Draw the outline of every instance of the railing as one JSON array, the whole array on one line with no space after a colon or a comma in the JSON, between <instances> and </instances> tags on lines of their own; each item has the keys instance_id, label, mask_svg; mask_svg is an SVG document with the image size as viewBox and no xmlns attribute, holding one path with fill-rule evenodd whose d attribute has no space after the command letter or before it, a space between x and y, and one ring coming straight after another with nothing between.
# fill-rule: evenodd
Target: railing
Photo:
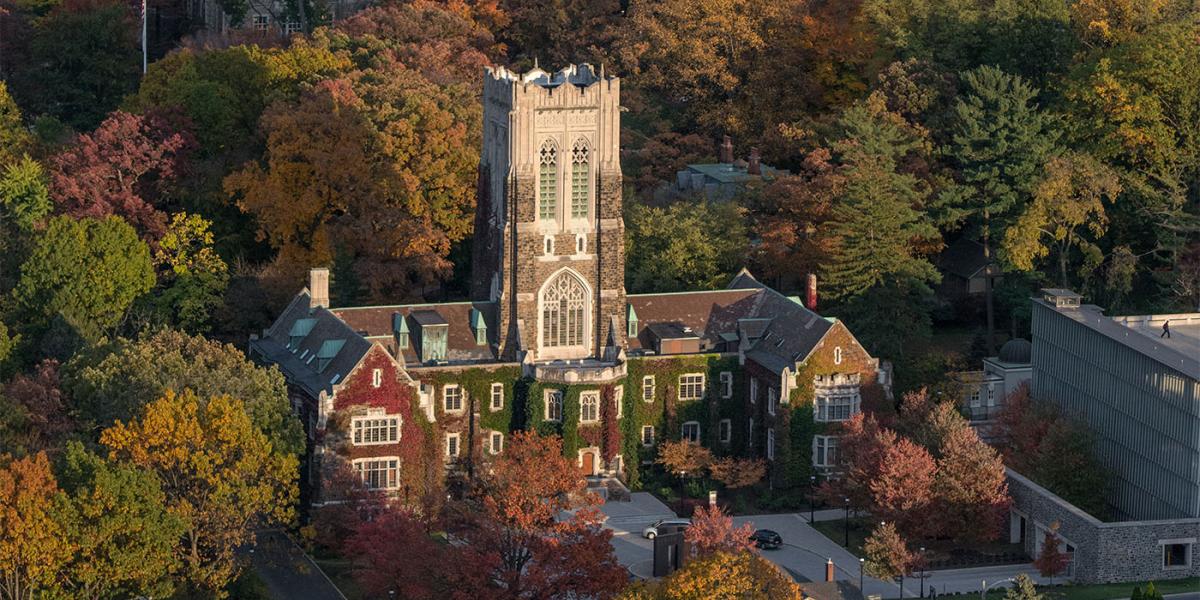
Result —
<instances>
[{"instance_id":1,"label":"railing","mask_svg":"<svg viewBox=\"0 0 1200 600\"><path fill-rule=\"evenodd\" d=\"M929 560L928 569L933 570L983 566L1006 565L1027 563L1030 559L1024 553L1016 552L1007 552L996 554L965 554L946 558Z\"/></svg>"}]
</instances>

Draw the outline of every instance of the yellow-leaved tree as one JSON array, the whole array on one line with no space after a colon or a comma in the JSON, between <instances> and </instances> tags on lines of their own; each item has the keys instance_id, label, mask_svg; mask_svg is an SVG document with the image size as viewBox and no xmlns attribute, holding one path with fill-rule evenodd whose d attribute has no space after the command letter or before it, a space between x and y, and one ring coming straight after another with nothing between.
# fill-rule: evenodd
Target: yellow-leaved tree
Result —
<instances>
[{"instance_id":1,"label":"yellow-leaved tree","mask_svg":"<svg viewBox=\"0 0 1200 600\"><path fill-rule=\"evenodd\" d=\"M224 588L239 572L233 551L239 546L252 542L255 527L292 521L297 495L298 460L294 455L278 450L251 420L241 400L220 395L203 402L189 389L178 393L168 390L163 397L145 406L138 418L127 424L120 421L102 433L100 442L109 448L112 459L125 460L158 474L162 481L168 510L185 521L184 533L176 551L184 567L182 573L193 590L215 598L224 597Z\"/></svg>"},{"instance_id":2,"label":"yellow-leaved tree","mask_svg":"<svg viewBox=\"0 0 1200 600\"><path fill-rule=\"evenodd\" d=\"M14 460L8 454L0 455L0 600L25 600L37 592L53 589L59 570L71 557L74 549L57 517L66 499L58 486L45 454L40 452L36 455Z\"/></svg>"},{"instance_id":3,"label":"yellow-leaved tree","mask_svg":"<svg viewBox=\"0 0 1200 600\"><path fill-rule=\"evenodd\" d=\"M713 598L736 598L748 600L800 600L803 596L802 588L777 566L754 552L745 551L737 553L719 552L688 563L682 568L656 583L637 584L627 589L619 598L623 600L705 600Z\"/></svg>"}]
</instances>

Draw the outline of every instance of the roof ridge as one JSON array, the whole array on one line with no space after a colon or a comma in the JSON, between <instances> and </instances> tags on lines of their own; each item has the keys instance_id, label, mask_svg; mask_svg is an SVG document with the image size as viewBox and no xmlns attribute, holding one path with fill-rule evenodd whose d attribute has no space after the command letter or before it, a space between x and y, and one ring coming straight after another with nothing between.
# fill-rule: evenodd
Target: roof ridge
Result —
<instances>
[{"instance_id":1,"label":"roof ridge","mask_svg":"<svg viewBox=\"0 0 1200 600\"><path fill-rule=\"evenodd\" d=\"M437 306L487 304L495 304L495 301L475 301L469 300L467 301L439 302L431 303L398 304L392 305L370 305L330 308L331 311L356 310L381 309L393 309L432 306Z\"/></svg>"}]
</instances>

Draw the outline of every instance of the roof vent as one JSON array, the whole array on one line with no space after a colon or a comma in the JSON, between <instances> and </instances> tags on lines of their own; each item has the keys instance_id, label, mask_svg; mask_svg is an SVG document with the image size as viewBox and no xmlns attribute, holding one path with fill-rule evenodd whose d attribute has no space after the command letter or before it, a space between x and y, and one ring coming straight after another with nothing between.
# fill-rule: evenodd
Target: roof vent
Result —
<instances>
[{"instance_id":1,"label":"roof vent","mask_svg":"<svg viewBox=\"0 0 1200 600\"><path fill-rule=\"evenodd\" d=\"M1044 301L1057 308L1064 309L1070 309L1079 308L1081 299L1080 295L1068 289L1047 288L1042 290Z\"/></svg>"}]
</instances>

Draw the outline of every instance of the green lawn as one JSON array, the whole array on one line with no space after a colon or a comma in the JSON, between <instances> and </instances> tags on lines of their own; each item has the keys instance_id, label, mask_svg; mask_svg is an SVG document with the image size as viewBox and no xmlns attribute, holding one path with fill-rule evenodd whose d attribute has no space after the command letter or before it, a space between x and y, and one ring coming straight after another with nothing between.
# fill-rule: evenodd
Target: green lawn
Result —
<instances>
[{"instance_id":1,"label":"green lawn","mask_svg":"<svg viewBox=\"0 0 1200 600\"><path fill-rule=\"evenodd\" d=\"M351 574L352 565L350 560L338 558L314 558L315 562L341 592L350 600L358 600L364 597L361 592L356 586Z\"/></svg>"},{"instance_id":2,"label":"green lawn","mask_svg":"<svg viewBox=\"0 0 1200 600\"><path fill-rule=\"evenodd\" d=\"M966 544L950 540L910 540L909 545L914 550L919 547L925 547L925 556L935 568L952 568L1022 563L1027 559L1021 545L1002 542L976 543ZM876 524L875 520L865 517L850 519L848 551L858 556L863 556L862 546ZM843 519L828 521L818 521L814 528L839 545L844 545L846 524Z\"/></svg>"},{"instance_id":3,"label":"green lawn","mask_svg":"<svg viewBox=\"0 0 1200 600\"><path fill-rule=\"evenodd\" d=\"M1145 589L1147 582L1134 583L1079 585L1072 584L1049 586L1039 586L1038 591L1048 600L1122 600L1130 597L1135 586ZM1156 589L1164 595L1200 591L1200 576L1186 579L1159 581L1154 582ZM944 596L938 598L971 600L979 598L979 593L969 593ZM1003 600L1005 593L1004 589L994 589L989 591L986 600Z\"/></svg>"}]
</instances>

